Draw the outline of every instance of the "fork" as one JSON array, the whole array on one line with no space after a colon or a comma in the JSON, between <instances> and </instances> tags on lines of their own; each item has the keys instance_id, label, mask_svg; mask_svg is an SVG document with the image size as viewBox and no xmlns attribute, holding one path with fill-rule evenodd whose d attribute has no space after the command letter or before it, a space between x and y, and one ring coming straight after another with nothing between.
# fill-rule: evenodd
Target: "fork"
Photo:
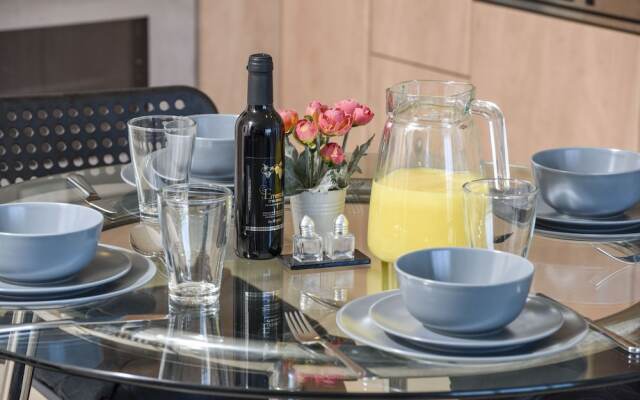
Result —
<instances>
[{"instance_id":1,"label":"fork","mask_svg":"<svg viewBox=\"0 0 640 400\"><path fill-rule=\"evenodd\" d=\"M357 364L336 346L331 343L324 340L321 337L311 325L304 315L298 311L285 313L285 318L291 332L295 339L301 344L306 345L318 344L320 345L335 356L359 377L365 376L367 372L364 368Z\"/></svg>"},{"instance_id":2,"label":"fork","mask_svg":"<svg viewBox=\"0 0 640 400\"><path fill-rule=\"evenodd\" d=\"M595 249L599 252L613 259L629 265L634 265L640 262L640 254L632 247L624 243L609 242L599 246L594 245ZM619 252L624 255L615 255L610 251L604 248L604 246Z\"/></svg>"}]
</instances>

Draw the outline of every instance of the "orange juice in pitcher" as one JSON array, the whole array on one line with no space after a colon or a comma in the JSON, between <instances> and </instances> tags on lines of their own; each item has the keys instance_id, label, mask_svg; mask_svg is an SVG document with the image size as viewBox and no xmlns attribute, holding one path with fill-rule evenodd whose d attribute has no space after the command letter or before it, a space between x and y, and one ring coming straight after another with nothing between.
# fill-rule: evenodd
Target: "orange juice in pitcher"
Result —
<instances>
[{"instance_id":1,"label":"orange juice in pitcher","mask_svg":"<svg viewBox=\"0 0 640 400\"><path fill-rule=\"evenodd\" d=\"M431 247L468 246L467 240L462 187L464 183L482 177L479 134L473 130L472 114L477 114L489 120L494 171L494 177L509 177L506 135L502 114L496 104L474 99L474 87L470 83L430 81L409 81L398 84L387 90L387 113L388 117L380 147L380 153L376 174L373 180L369 213L368 246L375 256L384 261L391 262L406 252Z\"/></svg>"}]
</instances>

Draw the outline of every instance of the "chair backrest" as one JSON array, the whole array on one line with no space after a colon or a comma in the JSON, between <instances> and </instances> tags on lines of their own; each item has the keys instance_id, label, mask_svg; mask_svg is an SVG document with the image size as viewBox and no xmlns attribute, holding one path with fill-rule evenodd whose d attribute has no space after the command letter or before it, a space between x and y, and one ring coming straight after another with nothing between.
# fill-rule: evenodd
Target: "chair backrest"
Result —
<instances>
[{"instance_id":1,"label":"chair backrest","mask_svg":"<svg viewBox=\"0 0 640 400\"><path fill-rule=\"evenodd\" d=\"M37 177L72 171L84 168L126 163L130 160L127 123L129 119L140 116L161 114L168 115L187 115L217 113L216 105L203 93L195 88L183 86L132 89L115 91L28 97L0 98L0 187Z\"/></svg>"}]
</instances>

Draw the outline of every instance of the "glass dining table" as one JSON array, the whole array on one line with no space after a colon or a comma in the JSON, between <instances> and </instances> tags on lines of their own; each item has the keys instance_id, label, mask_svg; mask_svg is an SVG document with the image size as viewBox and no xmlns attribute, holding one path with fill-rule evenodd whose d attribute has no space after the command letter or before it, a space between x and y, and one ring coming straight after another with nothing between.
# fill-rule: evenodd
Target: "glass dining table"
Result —
<instances>
[{"instance_id":1,"label":"glass dining table","mask_svg":"<svg viewBox=\"0 0 640 400\"><path fill-rule=\"evenodd\" d=\"M4 307L5 325L0 326L0 353L8 365L26 365L76 376L163 390L235 398L308 398L319 399L462 398L508 396L532 396L537 394L623 384L640 380L640 360L618 349L610 339L591 331L579 345L560 354L526 361L476 365L441 362L433 363L403 358L354 342L336 326L336 313L341 304L359 297L397 287L394 270L371 255L371 265L290 271L280 260L254 261L237 258L230 245L225 262L219 308L214 312L203 310L178 310L168 307L165 267L161 257L152 258L159 271L146 286L124 295L91 303L58 308ZM609 244L565 241L535 235L530 256L536 267L532 291L545 293L631 339L640 340L640 307L634 305L640 298L640 274L634 262L616 254ZM130 212L105 222L101 242L130 248L130 231L138 224L135 189L121 180L119 165L78 171L92 184L101 197ZM83 196L68 183L64 175L56 175L0 188L0 202L55 201L83 204ZM367 372L360 377L320 346L298 344L286 325L283 313L300 309L325 340L337 346ZM359 249L367 254L368 179L361 177L352 184L345 210ZM18 389L4 395L19 398ZM291 236L292 226L286 226L286 238ZM290 252L291 242L287 242L284 252Z\"/></svg>"}]
</instances>

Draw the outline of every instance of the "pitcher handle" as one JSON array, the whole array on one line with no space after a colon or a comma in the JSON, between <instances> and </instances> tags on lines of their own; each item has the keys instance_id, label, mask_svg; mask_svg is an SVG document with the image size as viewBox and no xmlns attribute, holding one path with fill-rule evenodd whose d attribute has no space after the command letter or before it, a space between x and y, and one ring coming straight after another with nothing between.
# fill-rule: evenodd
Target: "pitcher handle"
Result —
<instances>
[{"instance_id":1,"label":"pitcher handle","mask_svg":"<svg viewBox=\"0 0 640 400\"><path fill-rule=\"evenodd\" d=\"M510 177L507 138L505 121L503 114L497 105L489 101L481 100L472 100L470 110L472 114L480 116L487 121L490 135L494 177L508 179Z\"/></svg>"}]
</instances>

